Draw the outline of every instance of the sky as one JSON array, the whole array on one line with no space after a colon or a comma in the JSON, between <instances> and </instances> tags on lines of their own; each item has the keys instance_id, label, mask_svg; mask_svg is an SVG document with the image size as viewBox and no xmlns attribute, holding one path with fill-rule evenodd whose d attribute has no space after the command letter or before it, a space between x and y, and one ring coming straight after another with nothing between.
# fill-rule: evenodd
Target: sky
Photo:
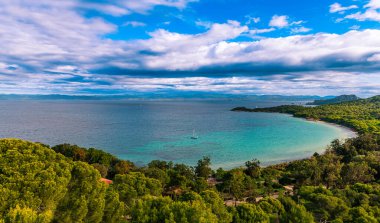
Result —
<instances>
[{"instance_id":1,"label":"sky","mask_svg":"<svg viewBox=\"0 0 380 223\"><path fill-rule=\"evenodd\" d=\"M331 95L354 94L365 97L380 94L380 0L197 0L61 0L0 0L0 94L46 94L101 95L126 94L199 92L229 94Z\"/></svg>"}]
</instances>

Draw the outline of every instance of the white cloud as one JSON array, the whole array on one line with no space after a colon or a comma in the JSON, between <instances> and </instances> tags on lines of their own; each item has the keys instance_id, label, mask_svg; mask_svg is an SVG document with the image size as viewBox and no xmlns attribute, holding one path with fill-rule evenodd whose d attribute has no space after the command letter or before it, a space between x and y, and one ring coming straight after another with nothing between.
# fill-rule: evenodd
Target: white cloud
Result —
<instances>
[{"instance_id":1,"label":"white cloud","mask_svg":"<svg viewBox=\"0 0 380 223\"><path fill-rule=\"evenodd\" d=\"M344 12L348 10L355 9L359 8L358 7L357 5L352 5L345 7L344 8L341 4L337 3L333 3L335 4L330 5L330 9L329 12L331 13L335 13L340 12L340 13Z\"/></svg>"},{"instance_id":2,"label":"white cloud","mask_svg":"<svg viewBox=\"0 0 380 223\"><path fill-rule=\"evenodd\" d=\"M271 20L269 24L269 26L273 27L282 28L289 26L288 18L289 20L288 16L282 15L283 16L274 15Z\"/></svg>"},{"instance_id":3,"label":"white cloud","mask_svg":"<svg viewBox=\"0 0 380 223\"><path fill-rule=\"evenodd\" d=\"M291 32L294 33L306 33L312 31L310 30L312 29L308 28L302 26L300 27L296 27L291 29Z\"/></svg>"},{"instance_id":4,"label":"white cloud","mask_svg":"<svg viewBox=\"0 0 380 223\"><path fill-rule=\"evenodd\" d=\"M295 25L300 25L306 22L302 20L299 21L295 21L289 24L292 26Z\"/></svg>"},{"instance_id":5,"label":"white cloud","mask_svg":"<svg viewBox=\"0 0 380 223\"><path fill-rule=\"evenodd\" d=\"M252 21L255 23L259 23L260 22L260 18L258 17L254 18L252 18Z\"/></svg>"},{"instance_id":6,"label":"white cloud","mask_svg":"<svg viewBox=\"0 0 380 223\"><path fill-rule=\"evenodd\" d=\"M380 22L380 12L377 10L380 9L380 0L370 0L370 2L363 7L366 9L364 12L359 12L345 16L345 19L352 19L360 21L373 21Z\"/></svg>"},{"instance_id":7,"label":"white cloud","mask_svg":"<svg viewBox=\"0 0 380 223\"><path fill-rule=\"evenodd\" d=\"M197 77L175 78L140 78L122 77L116 81L121 85L137 91L149 91L161 89L168 89L167 85L171 85L170 90L193 91L216 92L224 93L224 92L240 94L299 94L310 95L316 92L320 95L328 95L337 94L337 91L342 94L347 93L362 93L360 86L365 86L369 90L375 91L380 85L380 81L372 81L373 77L380 75L379 73L375 74L367 74L340 72L320 72L316 73L311 72L300 75L295 74L285 75L275 75L271 80L265 80L255 77L235 77L219 78ZM287 85L287 88L282 87ZM344 88L341 87L344 84Z\"/></svg>"},{"instance_id":8,"label":"white cloud","mask_svg":"<svg viewBox=\"0 0 380 223\"><path fill-rule=\"evenodd\" d=\"M367 61L372 62L380 62L380 53L379 53L377 54L376 54L368 58Z\"/></svg>"},{"instance_id":9,"label":"white cloud","mask_svg":"<svg viewBox=\"0 0 380 223\"><path fill-rule=\"evenodd\" d=\"M20 6L22 5L37 6L37 5L58 8L65 8L93 10L97 11L114 16L122 16L127 15L133 13L147 13L148 11L153 9L157 6L161 6L172 7L180 9L184 9L188 3L199 1L197 0L111 0L99 1L77 0L54 1L48 0L31 1L25 0L3 0L2 4L5 5L16 4Z\"/></svg>"},{"instance_id":10,"label":"white cloud","mask_svg":"<svg viewBox=\"0 0 380 223\"><path fill-rule=\"evenodd\" d=\"M293 33L305 33L310 31L312 29L301 26L302 24L306 23L306 22L302 20L296 21L290 21L288 16L284 15L280 16L276 15L274 15L271 20L269 24L269 26L281 29L284 28L291 28L290 32Z\"/></svg>"},{"instance_id":11,"label":"white cloud","mask_svg":"<svg viewBox=\"0 0 380 223\"><path fill-rule=\"evenodd\" d=\"M0 8L0 41L3 45L0 49L0 61L12 64L17 64L21 67L28 67L34 72L40 72L45 69L50 69L52 65L66 63L66 65L79 64L82 68L93 62L96 57L107 57L119 53L124 43L103 39L102 36L116 31L116 26L107 22L100 18L85 18L72 9L71 5L67 2L55 5L56 1L31 1L27 2L14 0L16 1L9 1Z\"/></svg>"},{"instance_id":12,"label":"white cloud","mask_svg":"<svg viewBox=\"0 0 380 223\"><path fill-rule=\"evenodd\" d=\"M266 33L272 32L276 30L275 28L267 28L265 29L255 29L249 30L249 34L254 35Z\"/></svg>"},{"instance_id":13,"label":"white cloud","mask_svg":"<svg viewBox=\"0 0 380 223\"><path fill-rule=\"evenodd\" d=\"M379 94L380 84L379 79L380 73L357 73L329 71L330 72L307 72L300 74L285 74L273 75L271 79L262 79L258 77L189 77L163 78L148 78L124 76L117 76L97 75L96 80L105 81L113 84L111 85L100 85L89 82L87 83L75 83L71 82L59 84L54 84L48 83L56 78L70 78L70 75L63 75L61 74L49 79L44 75L35 75L27 81L25 78L16 80L0 76L0 93L29 93L42 94L50 93L77 94L88 89L103 91L108 91L110 90L118 92L132 91L143 92L153 92L163 90L212 92L217 93L250 94L263 94L312 95L317 93L318 95L355 94L366 96ZM90 80L95 77L89 77Z\"/></svg>"},{"instance_id":14,"label":"white cloud","mask_svg":"<svg viewBox=\"0 0 380 223\"><path fill-rule=\"evenodd\" d=\"M212 24L212 22L208 21L197 20L195 23L197 26L203 27L208 29L211 28Z\"/></svg>"},{"instance_id":15,"label":"white cloud","mask_svg":"<svg viewBox=\"0 0 380 223\"><path fill-rule=\"evenodd\" d=\"M186 50L189 46L189 48L196 47L202 47L217 43L226 40L234 39L244 32L248 31L248 28L235 21L229 21L224 24L213 23L207 32L199 34L191 35L182 34L166 31L168 30L160 29L150 33L152 38L148 40L143 40L137 42L153 51L163 52L167 50L181 49ZM193 51L190 48L189 51Z\"/></svg>"},{"instance_id":16,"label":"white cloud","mask_svg":"<svg viewBox=\"0 0 380 223\"><path fill-rule=\"evenodd\" d=\"M127 26L138 27L142 27L146 26L146 24L142 22L136 21L127 21L129 22L125 22L124 25Z\"/></svg>"},{"instance_id":17,"label":"white cloud","mask_svg":"<svg viewBox=\"0 0 380 223\"><path fill-rule=\"evenodd\" d=\"M156 6L160 6L175 7L181 9L182 9L186 7L188 3L199 1L197 0L123 0L125 1L121 1L121 6L122 5L128 9L136 12L145 13L145 12L150 10Z\"/></svg>"},{"instance_id":18,"label":"white cloud","mask_svg":"<svg viewBox=\"0 0 380 223\"><path fill-rule=\"evenodd\" d=\"M360 29L360 26L358 25L354 25L348 28L351 30L356 30Z\"/></svg>"},{"instance_id":19,"label":"white cloud","mask_svg":"<svg viewBox=\"0 0 380 223\"><path fill-rule=\"evenodd\" d=\"M81 9L94 10L107 14L114 16L122 16L130 14L131 12L130 10L124 7L119 6L110 4L95 3L83 2L78 1L75 6L76 7ZM75 1L76 0L72 1L75 2Z\"/></svg>"},{"instance_id":20,"label":"white cloud","mask_svg":"<svg viewBox=\"0 0 380 223\"><path fill-rule=\"evenodd\" d=\"M261 18L259 17L253 17L249 15L245 16L245 17L247 20L245 24L248 25L252 24L252 23L256 24L260 22L261 20Z\"/></svg>"},{"instance_id":21,"label":"white cloud","mask_svg":"<svg viewBox=\"0 0 380 223\"><path fill-rule=\"evenodd\" d=\"M370 0L370 2L363 7L367 8L376 9L380 9L380 0Z\"/></svg>"},{"instance_id":22,"label":"white cloud","mask_svg":"<svg viewBox=\"0 0 380 223\"><path fill-rule=\"evenodd\" d=\"M252 64L252 70L255 70L255 64L267 64L268 68L273 64L289 67L299 66L313 68L317 63L320 68L325 67L334 66L334 64L347 63L352 64L359 63L371 53L380 52L380 30L351 31L341 35L321 33L309 35L301 35L278 38L268 38L257 41L247 42L226 42L225 40L232 39L246 31L246 28L238 26L232 26L229 24L217 24L207 32L203 34L193 35L185 35L162 30L152 33L152 38L145 41L140 41L137 45L144 46L145 50L150 50L156 52L163 52L158 56L146 56L144 62L148 69L169 70L176 71L194 70L206 66L225 66L239 63Z\"/></svg>"},{"instance_id":23,"label":"white cloud","mask_svg":"<svg viewBox=\"0 0 380 223\"><path fill-rule=\"evenodd\" d=\"M54 70L58 72L76 72L74 71L78 69L78 67L70 65L64 65L60 66L55 67L55 69Z\"/></svg>"},{"instance_id":24,"label":"white cloud","mask_svg":"<svg viewBox=\"0 0 380 223\"><path fill-rule=\"evenodd\" d=\"M8 70L14 68L12 69L19 67L15 64L8 64L0 62L0 70Z\"/></svg>"},{"instance_id":25,"label":"white cloud","mask_svg":"<svg viewBox=\"0 0 380 223\"><path fill-rule=\"evenodd\" d=\"M146 13L151 10L157 6L176 7L174 8L182 9L186 7L188 3L198 1L196 0L127 0L105 1L91 2L84 0L64 0L67 2L71 2L71 6L73 7L90 10L95 10L103 13L108 14L115 16L121 16L133 13L133 12L138 13Z\"/></svg>"},{"instance_id":26,"label":"white cloud","mask_svg":"<svg viewBox=\"0 0 380 223\"><path fill-rule=\"evenodd\" d=\"M365 13L361 13L359 12L354 14L348 15L344 18L349 19L354 19L360 21L364 21L368 20L380 22L380 14L377 10L371 9L369 9L364 12Z\"/></svg>"}]
</instances>

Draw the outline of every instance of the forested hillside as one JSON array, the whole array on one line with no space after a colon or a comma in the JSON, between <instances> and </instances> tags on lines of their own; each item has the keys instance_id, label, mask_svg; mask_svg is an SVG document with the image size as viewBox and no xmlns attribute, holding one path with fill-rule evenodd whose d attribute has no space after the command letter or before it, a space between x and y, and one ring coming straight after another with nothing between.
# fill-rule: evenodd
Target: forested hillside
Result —
<instances>
[{"instance_id":1,"label":"forested hillside","mask_svg":"<svg viewBox=\"0 0 380 223\"><path fill-rule=\"evenodd\" d=\"M378 182L380 178L380 137L373 135L363 135L355 139L351 139L344 142L334 141L325 155L316 154L308 159L262 168L257 160L248 161L245 167L228 170L219 169L213 172L210 167L210 161L206 156L194 167L162 161L153 161L144 167L136 167L132 163L120 160L100 150L86 149L66 144L50 148L41 144L12 139L0 139L0 215L3 222L314 222L326 221L343 222L378 222L380 218L380 186ZM109 185L101 181L101 174L114 181ZM60 152L66 153L66 158Z\"/></svg>"},{"instance_id":2,"label":"forested hillside","mask_svg":"<svg viewBox=\"0 0 380 223\"><path fill-rule=\"evenodd\" d=\"M312 102L306 104L309 105L322 105L331 104L335 104L339 103L353 101L361 99L355 95L341 95L331 99L315 100Z\"/></svg>"}]
</instances>

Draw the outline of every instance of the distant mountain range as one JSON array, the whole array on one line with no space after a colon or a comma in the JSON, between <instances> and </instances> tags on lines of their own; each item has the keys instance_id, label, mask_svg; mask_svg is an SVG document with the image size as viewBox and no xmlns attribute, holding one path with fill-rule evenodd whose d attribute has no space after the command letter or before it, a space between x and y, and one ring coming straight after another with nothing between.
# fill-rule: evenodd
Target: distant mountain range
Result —
<instances>
[{"instance_id":1,"label":"distant mountain range","mask_svg":"<svg viewBox=\"0 0 380 223\"><path fill-rule=\"evenodd\" d=\"M331 104L335 104L339 103L353 101L361 99L355 95L342 95L334 98L328 99L323 99L315 100L312 102L306 104L309 105L320 105Z\"/></svg>"},{"instance_id":2,"label":"distant mountain range","mask_svg":"<svg viewBox=\"0 0 380 223\"><path fill-rule=\"evenodd\" d=\"M281 95L242 95L230 94L216 93L194 92L179 92L181 93L173 92L168 93L166 92L159 92L157 93L149 93L117 95L63 95L59 94L41 95L15 94L0 94L0 100L112 100L145 99L231 99L252 100L256 100L285 101L299 101L306 102L316 100L325 100L334 98L334 96L330 96L322 97L314 95L287 96Z\"/></svg>"}]
</instances>

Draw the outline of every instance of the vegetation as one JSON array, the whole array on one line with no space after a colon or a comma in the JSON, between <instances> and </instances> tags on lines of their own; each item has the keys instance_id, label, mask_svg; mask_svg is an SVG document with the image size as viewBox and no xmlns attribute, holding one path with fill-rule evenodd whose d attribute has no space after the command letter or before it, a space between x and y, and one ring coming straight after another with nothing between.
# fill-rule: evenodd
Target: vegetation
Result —
<instances>
[{"instance_id":1,"label":"vegetation","mask_svg":"<svg viewBox=\"0 0 380 223\"><path fill-rule=\"evenodd\" d=\"M194 167L162 161L153 161L144 167L134 167L124 174L109 175L114 183L107 185L100 181L101 174L96 165L76 160L75 153L67 157L55 152L57 147L49 148L41 144L12 139L0 139L0 216L3 222L311 222L315 221L354 222L376 222L380 220L380 146L380 135L364 134L358 137L341 142L337 140L333 141L324 155L315 154L311 158L262 168L257 160L248 161L244 167L227 170L210 171L210 158L205 157ZM98 160L102 162L110 155L101 152ZM285 190L284 186L294 186L294 190ZM210 183L210 179L214 179L215 183ZM66 148L77 147L65 145Z\"/></svg>"},{"instance_id":2,"label":"vegetation","mask_svg":"<svg viewBox=\"0 0 380 223\"><path fill-rule=\"evenodd\" d=\"M309 103L306 104L309 105L322 105L331 104L335 104L339 103L353 101L361 99L355 95L342 95L331 99L321 100L314 100L313 102Z\"/></svg>"},{"instance_id":3,"label":"vegetation","mask_svg":"<svg viewBox=\"0 0 380 223\"><path fill-rule=\"evenodd\" d=\"M15 139L0 139L0 222L42 222L153 222L179 222L183 223L198 222L244 223L249 222L306 222L380 222L380 144L379 125L379 97L369 99L312 108L307 108L296 106L285 106L259 110L266 111L289 112L298 117L311 117L324 120L335 120L343 123L356 122L363 124L352 126L362 133L357 137L343 141L334 140L324 154L314 154L311 158L261 168L259 160L247 161L244 167L227 170L222 169L212 170L210 157L204 157L193 167L182 164L156 160L143 167L137 167L132 162L121 160L108 153L93 148L87 149L67 144L58 145L51 148L46 145ZM103 176L113 181L110 185L100 180ZM362 128L363 125L372 127Z\"/></svg>"}]
</instances>

